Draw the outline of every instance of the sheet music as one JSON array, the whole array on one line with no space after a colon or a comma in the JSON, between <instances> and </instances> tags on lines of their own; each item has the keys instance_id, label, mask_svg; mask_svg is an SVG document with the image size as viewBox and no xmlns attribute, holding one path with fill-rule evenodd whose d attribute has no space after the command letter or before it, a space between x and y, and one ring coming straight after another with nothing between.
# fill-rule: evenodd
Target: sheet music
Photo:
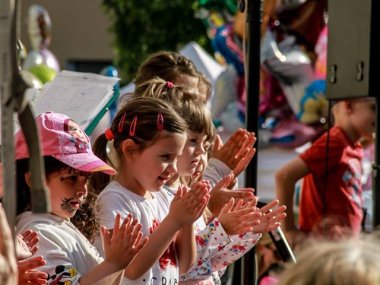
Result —
<instances>
[{"instance_id":1,"label":"sheet music","mask_svg":"<svg viewBox=\"0 0 380 285\"><path fill-rule=\"evenodd\" d=\"M43 89L37 94L32 93L32 96L29 96L36 116L44 112L51 111L67 115L80 125L84 130L91 123L111 99L113 95L113 86L118 82L119 78L103 76L97 74L66 71L61 71L53 81L45 85Z\"/></svg>"}]
</instances>

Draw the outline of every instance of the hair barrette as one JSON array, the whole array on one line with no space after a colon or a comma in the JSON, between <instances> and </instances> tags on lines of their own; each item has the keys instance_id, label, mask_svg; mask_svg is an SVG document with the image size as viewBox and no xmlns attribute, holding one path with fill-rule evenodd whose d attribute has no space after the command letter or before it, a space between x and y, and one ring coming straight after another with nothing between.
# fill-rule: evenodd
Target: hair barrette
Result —
<instances>
[{"instance_id":1,"label":"hair barrette","mask_svg":"<svg viewBox=\"0 0 380 285\"><path fill-rule=\"evenodd\" d=\"M138 119L137 116L135 116L132 121L130 125L129 136L132 137L135 135L137 122Z\"/></svg>"},{"instance_id":2,"label":"hair barrette","mask_svg":"<svg viewBox=\"0 0 380 285\"><path fill-rule=\"evenodd\" d=\"M122 133L125 119L126 117L126 112L124 112L119 122L118 127L118 132L121 133Z\"/></svg>"},{"instance_id":3,"label":"hair barrette","mask_svg":"<svg viewBox=\"0 0 380 285\"><path fill-rule=\"evenodd\" d=\"M158 113L157 118L157 129L160 131L164 129L164 118L162 114L163 113Z\"/></svg>"},{"instance_id":4,"label":"hair barrette","mask_svg":"<svg viewBox=\"0 0 380 285\"><path fill-rule=\"evenodd\" d=\"M166 86L168 89L172 89L174 87L174 83L170 81L168 81L166 82Z\"/></svg>"},{"instance_id":5,"label":"hair barrette","mask_svg":"<svg viewBox=\"0 0 380 285\"><path fill-rule=\"evenodd\" d=\"M114 137L113 133L111 129L106 129L104 135L105 133L105 136L108 142L109 141L110 141L114 139Z\"/></svg>"}]
</instances>

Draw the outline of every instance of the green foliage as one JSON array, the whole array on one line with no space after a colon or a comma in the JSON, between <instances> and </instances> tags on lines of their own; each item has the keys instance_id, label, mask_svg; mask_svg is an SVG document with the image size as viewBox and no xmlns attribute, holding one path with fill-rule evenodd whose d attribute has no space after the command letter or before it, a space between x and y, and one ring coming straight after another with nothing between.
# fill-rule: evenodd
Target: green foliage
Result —
<instances>
[{"instance_id":1,"label":"green foliage","mask_svg":"<svg viewBox=\"0 0 380 285\"><path fill-rule=\"evenodd\" d=\"M114 35L114 47L116 52L114 62L121 74L120 75L124 83L131 81L135 74L140 63L149 55L154 52L162 50L169 50L173 51L177 50L190 41L195 41L202 46L209 50L210 49L205 27L200 20L194 17L194 12L195 3L191 0L103 0L103 6L112 23L111 30Z\"/></svg>"}]
</instances>

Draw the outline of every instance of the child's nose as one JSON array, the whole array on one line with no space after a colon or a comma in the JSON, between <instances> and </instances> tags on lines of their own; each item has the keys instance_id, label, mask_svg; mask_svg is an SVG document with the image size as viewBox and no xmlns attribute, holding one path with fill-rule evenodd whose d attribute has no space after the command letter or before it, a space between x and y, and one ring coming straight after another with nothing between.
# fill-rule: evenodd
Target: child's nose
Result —
<instances>
[{"instance_id":1,"label":"child's nose","mask_svg":"<svg viewBox=\"0 0 380 285\"><path fill-rule=\"evenodd\" d=\"M203 145L204 144L201 144L197 146L196 150L195 150L197 154L204 154L206 151Z\"/></svg>"},{"instance_id":2,"label":"child's nose","mask_svg":"<svg viewBox=\"0 0 380 285\"><path fill-rule=\"evenodd\" d=\"M76 194L77 197L80 197L87 196L87 186L85 183L84 185L78 186L78 187L75 194Z\"/></svg>"},{"instance_id":3,"label":"child's nose","mask_svg":"<svg viewBox=\"0 0 380 285\"><path fill-rule=\"evenodd\" d=\"M170 166L167 167L167 171L172 174L172 173L176 173L177 171L177 164L178 163L174 162L168 165Z\"/></svg>"},{"instance_id":4,"label":"child's nose","mask_svg":"<svg viewBox=\"0 0 380 285\"><path fill-rule=\"evenodd\" d=\"M78 179L76 195L79 196L87 195L87 186L88 178L84 176L79 176Z\"/></svg>"}]
</instances>

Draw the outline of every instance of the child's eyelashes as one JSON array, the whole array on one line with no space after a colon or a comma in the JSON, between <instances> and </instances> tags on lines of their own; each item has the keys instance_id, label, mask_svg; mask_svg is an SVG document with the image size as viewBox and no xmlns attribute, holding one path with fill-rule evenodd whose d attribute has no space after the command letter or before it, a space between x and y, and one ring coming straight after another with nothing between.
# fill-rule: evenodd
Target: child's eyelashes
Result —
<instances>
[{"instance_id":1,"label":"child's eyelashes","mask_svg":"<svg viewBox=\"0 0 380 285\"><path fill-rule=\"evenodd\" d=\"M161 160L168 161L169 161L171 157L169 154L167 154L159 156L163 159Z\"/></svg>"},{"instance_id":2,"label":"child's eyelashes","mask_svg":"<svg viewBox=\"0 0 380 285\"><path fill-rule=\"evenodd\" d=\"M90 174L88 173L81 172L77 174L74 174L64 175L60 177L60 181L63 182L67 182L71 184L74 184L78 182L79 181L79 177L84 177L86 183L89 178Z\"/></svg>"},{"instance_id":3,"label":"child's eyelashes","mask_svg":"<svg viewBox=\"0 0 380 285\"><path fill-rule=\"evenodd\" d=\"M196 144L197 143L197 139L195 138L193 139L188 139L188 142L191 144Z\"/></svg>"},{"instance_id":4,"label":"child's eyelashes","mask_svg":"<svg viewBox=\"0 0 380 285\"><path fill-rule=\"evenodd\" d=\"M180 155L174 154L165 154L160 156L163 161L171 163L175 162L179 156Z\"/></svg>"}]
</instances>

